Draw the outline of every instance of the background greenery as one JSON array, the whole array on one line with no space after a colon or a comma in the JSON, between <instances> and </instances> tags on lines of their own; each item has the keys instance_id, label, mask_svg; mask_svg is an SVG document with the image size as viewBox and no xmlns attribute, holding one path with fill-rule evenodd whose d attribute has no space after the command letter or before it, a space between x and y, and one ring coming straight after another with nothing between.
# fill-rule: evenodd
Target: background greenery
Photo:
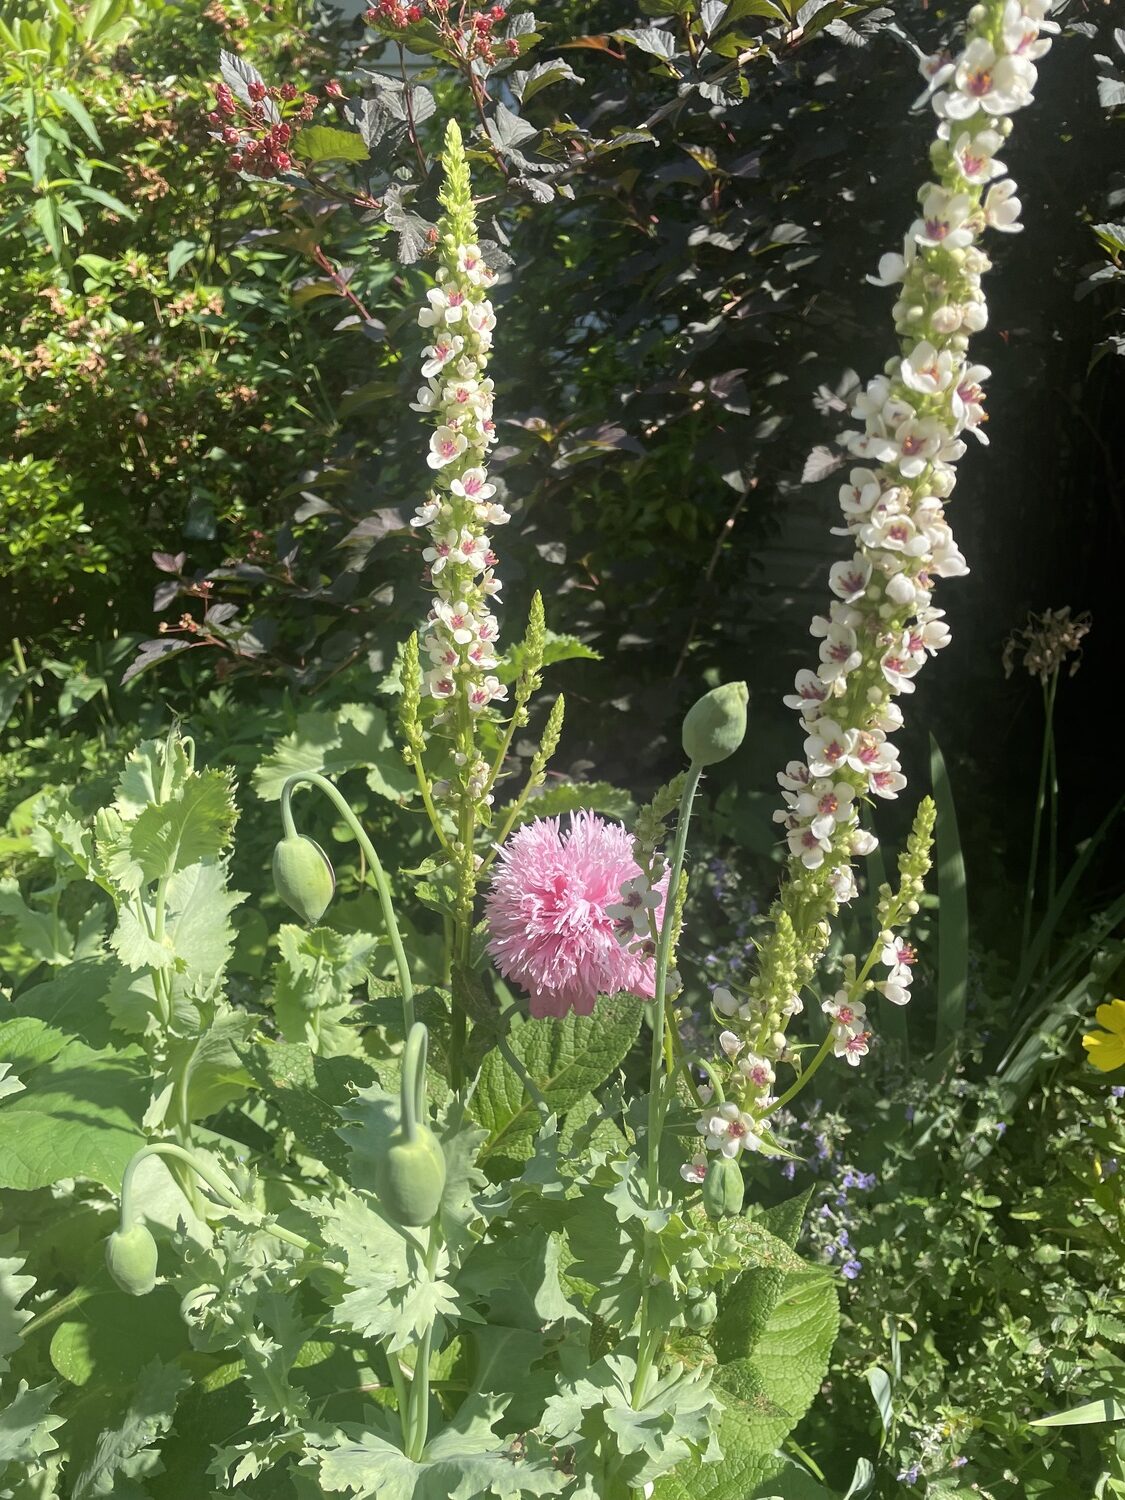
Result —
<instances>
[{"instance_id":1,"label":"background greenery","mask_svg":"<svg viewBox=\"0 0 1125 1500\"><path fill-rule=\"evenodd\" d=\"M395 73L397 52L353 22L288 0L99 0L83 10L56 1L0 11L0 618L0 810L4 871L31 890L44 883L35 799L63 786L86 814L105 803L125 752L178 715L207 763L235 771L242 817L231 881L253 897L236 915L235 999L273 964L277 913L265 884L276 810L249 772L269 745L332 766L398 868L417 863L420 840L388 729L395 646L419 612L417 544L402 522L419 495L419 425L403 419L417 352L410 310L429 281L425 263L400 254L403 219L232 177L205 124L221 48L246 56L270 81L371 91L360 65ZM966 461L953 520L975 575L945 594L955 638L915 697L904 755L924 786L931 730L944 751L948 848L928 921L927 985L874 1067L842 1080L792 1126L798 1180L815 1188L808 1243L841 1268L846 1314L831 1376L797 1439L833 1487L869 1460L876 1494L1125 1495L1120 1420L1037 1430L1029 1423L1090 1401L1123 1399L1122 1217L1115 1161L1125 1147L1124 1103L1082 1065L1077 1034L1120 979L1120 872L1114 826L1087 845L1119 795L1104 736L1119 656L1112 614L1123 539L1122 178L1107 169L1121 136L1123 40L1103 8L1073 3L1013 155L1028 231L997 246L980 357L991 367L990 445ZM874 371L887 354L887 294L861 280L907 221L927 139L911 45L937 47L959 15L950 5L814 6L781 18L735 3L754 54L739 67L721 45L699 60L691 88L661 58L609 35L684 8L560 0L541 15L539 59L568 65L520 111L539 134L478 153L495 235L513 262L497 289L499 466L516 520L503 537L508 637L540 587L551 624L601 655L556 669L570 709L553 795L573 780L645 789L675 770L678 712L706 683L747 675L755 696L749 746L709 787L704 911L685 957L706 975L749 960L756 916L775 879L771 775L792 754L792 722L777 703L803 653L833 548L828 460L846 370ZM1061 685L1056 722L1061 868L1083 861L1066 898L1038 910L1035 961L1019 950L1023 894L1043 725L1037 684L1001 670L1002 641L1029 611L1066 604L1095 613L1081 670ZM423 222L435 216L434 175L392 131L370 168ZM42 977L43 958L11 911L0 917L5 984L16 995ZM436 103L421 144L465 95L441 58L407 60ZM345 932L373 925L358 886L333 916ZM766 1200L792 1188L763 1173Z\"/></svg>"}]
</instances>

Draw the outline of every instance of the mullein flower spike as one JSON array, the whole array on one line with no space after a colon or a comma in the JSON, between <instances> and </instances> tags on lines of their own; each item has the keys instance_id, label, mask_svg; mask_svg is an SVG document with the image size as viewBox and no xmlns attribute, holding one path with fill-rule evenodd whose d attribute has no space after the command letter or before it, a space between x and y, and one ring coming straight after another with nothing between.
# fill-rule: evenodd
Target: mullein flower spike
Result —
<instances>
[{"instance_id":1,"label":"mullein flower spike","mask_svg":"<svg viewBox=\"0 0 1125 1500\"><path fill-rule=\"evenodd\" d=\"M752 1127L774 1109L774 1066L792 1060L785 1030L829 943L832 917L858 893L852 861L874 850L877 840L859 825L860 806L874 798L895 799L907 784L891 736L904 722L896 698L914 691L914 680L926 661L949 642L950 632L933 599L936 581L968 572L945 515L968 433L986 444L983 385L991 372L968 358L969 337L988 322L980 280L991 264L978 243L986 230L1018 232L1020 203L1000 153L1012 129L1012 115L1032 102L1037 60L1049 50L1051 0L988 0L969 11L966 41L959 56L924 58L925 94L939 122L931 153L936 178L918 192L920 208L899 252L882 257L875 284L901 287L892 312L901 350L855 398L851 413L861 425L840 435L856 463L839 493L844 528L855 553L830 569L830 609L811 623L820 661L799 672L786 704L799 714L805 753L778 775L784 805L776 815L790 850L786 880L758 952L757 972L742 994L716 989L712 1004L726 1029L720 1040L729 1065L728 1107L708 1113L698 1125L708 1151L731 1152L763 1144ZM919 807L898 893L884 892L879 904L880 937L874 955L848 985L822 1004L833 1025L824 1047L855 1066L867 1052L872 1030L859 995L872 988L897 1005L908 1001L915 951L892 931L912 914L928 864L934 805L927 799ZM704 1158L696 1157L684 1177L700 1182ZM888 971L880 982L866 978L875 961Z\"/></svg>"},{"instance_id":2,"label":"mullein flower spike","mask_svg":"<svg viewBox=\"0 0 1125 1500\"><path fill-rule=\"evenodd\" d=\"M489 531L510 519L488 477L487 454L497 437L493 415L493 385L486 372L496 319L486 291L496 279L478 247L470 180L459 128L451 121L445 137L441 232L436 283L417 319L432 341L423 349L423 381L411 408L427 415L434 423L427 458L434 484L411 523L428 531L429 543L423 551L435 597L420 643L424 666L423 691L442 705L437 722L460 724L462 711L473 717L507 696L507 689L496 676L498 624L489 604L501 591ZM483 793L489 769L483 760L461 769L466 787Z\"/></svg>"}]
</instances>

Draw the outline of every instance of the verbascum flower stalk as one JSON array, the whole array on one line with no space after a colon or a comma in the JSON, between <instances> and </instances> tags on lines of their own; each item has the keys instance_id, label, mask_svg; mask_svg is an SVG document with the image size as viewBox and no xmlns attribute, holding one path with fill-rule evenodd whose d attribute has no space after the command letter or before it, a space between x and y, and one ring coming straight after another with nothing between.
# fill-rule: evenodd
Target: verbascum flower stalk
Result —
<instances>
[{"instance_id":1,"label":"verbascum flower stalk","mask_svg":"<svg viewBox=\"0 0 1125 1500\"><path fill-rule=\"evenodd\" d=\"M458 125L451 121L446 132L436 282L417 320L432 340L422 351L423 381L411 408L429 415L434 424L427 461L433 473L432 487L411 522L429 533L423 554L435 596L420 642L423 659L422 691L441 704L435 723L453 730L464 791L484 798L490 769L474 752L473 719L492 704L507 697L507 689L495 675L499 625L489 606L501 589L489 532L510 519L488 478L487 455L497 436L493 419L493 384L486 374L496 317L486 292L496 278L478 247L469 173Z\"/></svg>"},{"instance_id":2,"label":"verbascum flower stalk","mask_svg":"<svg viewBox=\"0 0 1125 1500\"><path fill-rule=\"evenodd\" d=\"M790 847L786 876L760 949L757 973L743 994L716 990L714 1008L726 1026L720 1041L729 1063L726 1099L699 1122L706 1149L727 1154L760 1144L760 1123L789 1095L775 1096L776 1067L792 1059L784 1033L829 942L831 918L857 894L852 860L873 850L877 840L859 825L860 808L873 798L895 799L907 784L891 736L904 722L897 698L912 692L919 669L950 641L943 611L933 604L936 581L968 572L945 515L968 433L985 443L983 385L991 372L969 360L969 337L988 322L981 278L991 264L978 243L986 230L1019 231L1017 187L998 156L1012 128L1012 115L1032 102L1037 60L1050 49L1050 0L993 0L973 7L960 56L923 58L926 94L939 123L930 155L936 178L924 185L901 253L885 255L872 282L901 288L892 312L902 348L855 399L851 415L862 424L839 439L857 462L839 493L843 527L855 550L830 570L831 604L812 624L820 661L799 672L786 704L799 713L805 752L778 776L785 805L777 814ZM846 964L846 985L822 1003L831 1025L815 1064L830 1052L858 1064L872 1035L862 996L874 988L896 1005L908 1001L914 951L893 931L916 911L933 832L933 803L924 800L900 868L900 885L880 891L878 939L865 965ZM684 1174L700 1181L701 1157ZM887 971L878 982L869 976L876 963Z\"/></svg>"}]
</instances>

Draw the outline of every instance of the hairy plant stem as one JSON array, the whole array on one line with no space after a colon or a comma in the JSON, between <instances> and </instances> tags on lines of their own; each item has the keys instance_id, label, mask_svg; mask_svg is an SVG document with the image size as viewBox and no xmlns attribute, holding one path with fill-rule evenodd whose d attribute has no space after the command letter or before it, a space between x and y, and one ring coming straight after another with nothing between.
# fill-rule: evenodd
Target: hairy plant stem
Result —
<instances>
[{"instance_id":1,"label":"hairy plant stem","mask_svg":"<svg viewBox=\"0 0 1125 1500\"><path fill-rule=\"evenodd\" d=\"M162 1156L185 1165L213 1191L218 1198L230 1208L246 1212L250 1206L223 1178L214 1168L190 1151L170 1142L156 1142L141 1148L130 1160L123 1175L121 1191L121 1225L123 1229L130 1229L137 1220L137 1210L134 1203L134 1178L142 1162L153 1156ZM299 1234L267 1221L267 1215L256 1213L258 1221L255 1227L299 1249L304 1253L325 1253L323 1249Z\"/></svg>"},{"instance_id":2,"label":"hairy plant stem","mask_svg":"<svg viewBox=\"0 0 1125 1500\"><path fill-rule=\"evenodd\" d=\"M667 1084L675 1069L666 1073L667 1059L666 1032L668 1023L666 989L677 903L692 807L704 767L693 761L686 775L680 803L671 867L666 888L664 913L658 943L651 1016L651 1038L648 1116L646 1135L646 1191L649 1208L656 1206L659 1198L660 1143L668 1105ZM651 1283L655 1236L647 1230L641 1274L642 1295L638 1339L637 1368L632 1391L632 1404L636 1410L643 1403L663 1331L651 1318Z\"/></svg>"},{"instance_id":3,"label":"hairy plant stem","mask_svg":"<svg viewBox=\"0 0 1125 1500\"><path fill-rule=\"evenodd\" d=\"M356 815L343 795L331 781L316 772L299 772L288 778L281 792L281 812L285 837L298 836L291 806L292 792L303 783L313 786L324 793L336 808L353 834L370 865L394 958L402 995L404 1035L408 1035L415 1022L412 981L408 962L395 915L391 888L376 850Z\"/></svg>"},{"instance_id":4,"label":"hairy plant stem","mask_svg":"<svg viewBox=\"0 0 1125 1500\"><path fill-rule=\"evenodd\" d=\"M429 1370L432 1349L433 1327L432 1321L425 1330L417 1346L414 1371L407 1398L407 1413L404 1431L405 1450L408 1457L417 1462L422 1459L428 1436L430 1385ZM436 1221L430 1226L429 1239L425 1261L427 1275L433 1275L442 1241L441 1224Z\"/></svg>"}]
</instances>

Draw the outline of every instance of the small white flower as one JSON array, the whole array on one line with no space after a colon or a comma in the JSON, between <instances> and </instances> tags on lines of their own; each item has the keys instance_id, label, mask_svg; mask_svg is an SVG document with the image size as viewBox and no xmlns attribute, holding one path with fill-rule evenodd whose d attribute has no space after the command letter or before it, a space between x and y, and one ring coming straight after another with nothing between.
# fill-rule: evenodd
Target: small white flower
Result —
<instances>
[{"instance_id":1,"label":"small white flower","mask_svg":"<svg viewBox=\"0 0 1125 1500\"><path fill-rule=\"evenodd\" d=\"M819 717L804 745L808 768L814 777L831 777L837 769L847 761L855 746L857 737L856 731L843 729L834 720Z\"/></svg>"},{"instance_id":2,"label":"small white flower","mask_svg":"<svg viewBox=\"0 0 1125 1500\"><path fill-rule=\"evenodd\" d=\"M487 471L482 467L474 467L465 471L459 478L455 478L450 484L450 491L459 497L476 502L488 501L496 492L496 487L488 481Z\"/></svg>"},{"instance_id":3,"label":"small white flower","mask_svg":"<svg viewBox=\"0 0 1125 1500\"><path fill-rule=\"evenodd\" d=\"M422 351L424 360L421 371L423 378L428 380L439 374L448 363L459 355L464 346L464 338L442 334L437 338L432 346L428 346Z\"/></svg>"},{"instance_id":4,"label":"small white flower","mask_svg":"<svg viewBox=\"0 0 1125 1500\"><path fill-rule=\"evenodd\" d=\"M867 1055L869 1047L870 1032L861 1032L853 1035L835 1035L833 1043L833 1049L835 1057L844 1057L850 1066L858 1066L863 1056Z\"/></svg>"},{"instance_id":5,"label":"small white flower","mask_svg":"<svg viewBox=\"0 0 1125 1500\"><path fill-rule=\"evenodd\" d=\"M448 426L442 425L437 428L430 440L430 452L427 457L427 462L431 468L439 469L457 460L466 450L468 445L465 436Z\"/></svg>"},{"instance_id":6,"label":"small white flower","mask_svg":"<svg viewBox=\"0 0 1125 1500\"><path fill-rule=\"evenodd\" d=\"M863 1032L866 1020L866 1007L861 1001L851 999L847 988L842 988L821 1002L821 1010L832 1019L837 1040L846 1040ZM842 1055L837 1051L836 1056Z\"/></svg>"},{"instance_id":7,"label":"small white flower","mask_svg":"<svg viewBox=\"0 0 1125 1500\"><path fill-rule=\"evenodd\" d=\"M757 1150L762 1143L754 1128L755 1122L751 1116L741 1111L736 1103L727 1101L714 1112L704 1116L697 1124L697 1130L704 1135L707 1150L718 1151L728 1159L736 1159L744 1149Z\"/></svg>"},{"instance_id":8,"label":"small white flower","mask_svg":"<svg viewBox=\"0 0 1125 1500\"><path fill-rule=\"evenodd\" d=\"M716 1012L721 1016L732 1017L738 1013L739 1007L739 1002L728 988L718 987L712 992L712 1004Z\"/></svg>"},{"instance_id":9,"label":"small white flower","mask_svg":"<svg viewBox=\"0 0 1125 1500\"><path fill-rule=\"evenodd\" d=\"M720 1034L718 1040L720 1048L728 1058L736 1058L743 1047L744 1043L735 1033L729 1030L723 1030Z\"/></svg>"},{"instance_id":10,"label":"small white flower","mask_svg":"<svg viewBox=\"0 0 1125 1500\"><path fill-rule=\"evenodd\" d=\"M694 1185L701 1185L706 1179L708 1168L708 1161L705 1155L695 1155L690 1162L682 1164L680 1168L680 1174L684 1181Z\"/></svg>"},{"instance_id":11,"label":"small white flower","mask_svg":"<svg viewBox=\"0 0 1125 1500\"><path fill-rule=\"evenodd\" d=\"M410 403L410 409L424 413L429 413L435 410L438 402L438 391L436 385L432 382L419 388L415 401Z\"/></svg>"},{"instance_id":12,"label":"small white flower","mask_svg":"<svg viewBox=\"0 0 1125 1500\"><path fill-rule=\"evenodd\" d=\"M1023 226L1018 222L1022 204L1016 195L1016 183L1008 177L990 187L985 197L984 206L985 217L988 224L995 229L1009 233L1021 232Z\"/></svg>"}]
</instances>

